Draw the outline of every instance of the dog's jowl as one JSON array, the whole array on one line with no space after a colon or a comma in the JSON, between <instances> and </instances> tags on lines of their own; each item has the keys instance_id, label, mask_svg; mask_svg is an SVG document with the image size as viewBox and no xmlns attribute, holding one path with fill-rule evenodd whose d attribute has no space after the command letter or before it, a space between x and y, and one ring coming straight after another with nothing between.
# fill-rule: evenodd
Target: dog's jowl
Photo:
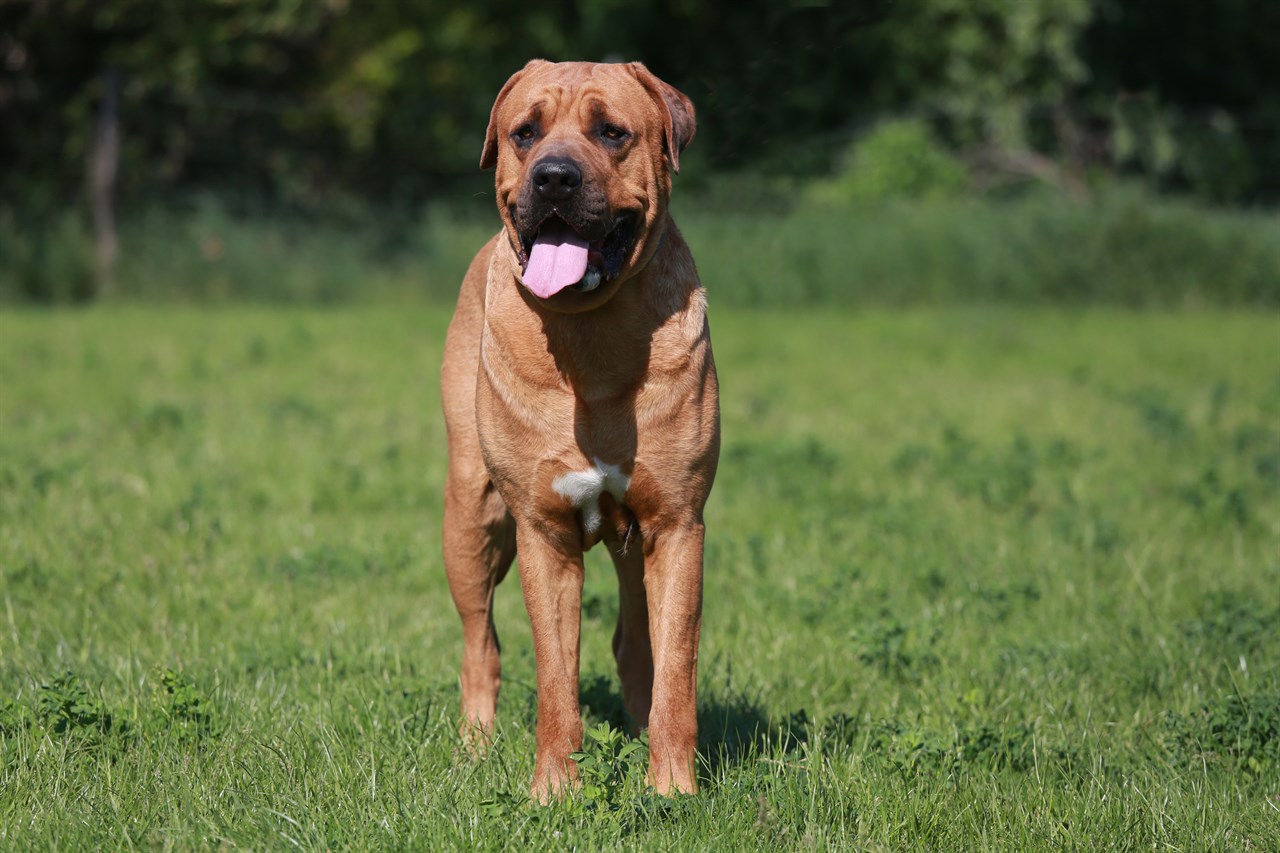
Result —
<instances>
[{"instance_id":1,"label":"dog's jowl","mask_svg":"<svg viewBox=\"0 0 1280 853\"><path fill-rule=\"evenodd\" d=\"M703 292L691 254L667 210L672 176L696 128L693 104L641 65L533 62L505 83L492 109L480 165L496 169L496 201L503 228L477 255L465 276L446 344L441 384L450 452L442 542L449 583L463 625L462 685L463 736L479 747L493 730L500 678L499 645L492 617L494 590L519 554L521 586L532 626L537 672L537 752L532 794L544 801L572 783L577 770L568 756L583 744L579 696L579 640L584 551L601 541L613 557L621 605L612 643L627 713L650 737L649 781L659 793L695 791L696 675L702 602L704 507L715 476L719 446L718 394Z\"/></svg>"}]
</instances>

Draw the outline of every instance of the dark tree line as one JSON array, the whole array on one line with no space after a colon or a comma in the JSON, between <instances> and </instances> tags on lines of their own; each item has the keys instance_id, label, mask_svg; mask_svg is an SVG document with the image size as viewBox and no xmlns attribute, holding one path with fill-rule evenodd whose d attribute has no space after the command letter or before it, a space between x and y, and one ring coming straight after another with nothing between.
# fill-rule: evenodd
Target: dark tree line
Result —
<instances>
[{"instance_id":1,"label":"dark tree line","mask_svg":"<svg viewBox=\"0 0 1280 853\"><path fill-rule=\"evenodd\" d=\"M827 171L853 136L887 114L923 116L950 145L976 163L1068 176L1130 172L1225 203L1280 199L1280 3L1270 0L842 0L810 5L763 0L561 0L546 4L480 0L0 0L0 206L57 206L78 197L101 134L100 111L118 80L119 193L127 204L194 189L302 206L353 198L414 205L473 181L490 101L506 76L532 57L640 60L692 96L699 108L698 142L690 151L702 171L746 169L803 176Z\"/></svg>"}]
</instances>

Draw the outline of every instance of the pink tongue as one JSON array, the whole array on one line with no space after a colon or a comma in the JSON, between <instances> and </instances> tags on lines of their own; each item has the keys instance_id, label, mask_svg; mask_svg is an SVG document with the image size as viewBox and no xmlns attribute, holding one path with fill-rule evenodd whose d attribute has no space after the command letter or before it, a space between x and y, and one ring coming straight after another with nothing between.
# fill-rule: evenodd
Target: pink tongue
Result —
<instances>
[{"instance_id":1,"label":"pink tongue","mask_svg":"<svg viewBox=\"0 0 1280 853\"><path fill-rule=\"evenodd\" d=\"M533 245L522 280L524 285L537 296L545 299L580 281L586 272L588 261L588 244L568 226L556 219L552 219L542 226Z\"/></svg>"}]
</instances>

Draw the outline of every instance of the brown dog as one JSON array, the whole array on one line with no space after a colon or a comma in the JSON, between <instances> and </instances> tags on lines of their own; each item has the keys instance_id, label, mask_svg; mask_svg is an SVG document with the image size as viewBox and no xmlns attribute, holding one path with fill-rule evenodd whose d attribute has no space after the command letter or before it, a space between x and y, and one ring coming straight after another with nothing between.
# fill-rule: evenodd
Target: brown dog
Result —
<instances>
[{"instance_id":1,"label":"brown dog","mask_svg":"<svg viewBox=\"0 0 1280 853\"><path fill-rule=\"evenodd\" d=\"M638 64L549 63L535 60L505 83L492 109L480 166L496 168L496 198L504 229L478 253L466 275L446 343L441 382L450 453L443 534L444 559L465 636L461 674L463 729L482 736L492 730L499 686L499 646L492 618L493 594L519 550L521 583L533 633L537 673L537 753L532 792L541 801L562 790L577 772L569 756L582 746L578 648L584 551L603 540L613 560L620 585L620 608L613 644L625 705L638 727L650 729L650 783L659 793L695 791L696 670L702 602L703 510L715 475L719 448L718 394L702 288L690 253L668 212L671 175L696 126L691 101Z\"/></svg>"}]
</instances>

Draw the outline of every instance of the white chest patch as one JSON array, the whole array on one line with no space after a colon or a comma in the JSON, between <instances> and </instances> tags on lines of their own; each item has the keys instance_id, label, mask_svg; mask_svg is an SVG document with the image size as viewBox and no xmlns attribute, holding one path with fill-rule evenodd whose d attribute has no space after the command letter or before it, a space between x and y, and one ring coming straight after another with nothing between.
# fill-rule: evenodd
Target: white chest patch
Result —
<instances>
[{"instance_id":1,"label":"white chest patch","mask_svg":"<svg viewBox=\"0 0 1280 853\"><path fill-rule=\"evenodd\" d=\"M555 492L568 500L581 511L584 530L589 536L598 532L601 521L599 502L600 495L607 492L621 504L629 486L630 478L621 472L618 466L605 463L596 458L593 466L582 471L566 473L553 481L552 487Z\"/></svg>"}]
</instances>

